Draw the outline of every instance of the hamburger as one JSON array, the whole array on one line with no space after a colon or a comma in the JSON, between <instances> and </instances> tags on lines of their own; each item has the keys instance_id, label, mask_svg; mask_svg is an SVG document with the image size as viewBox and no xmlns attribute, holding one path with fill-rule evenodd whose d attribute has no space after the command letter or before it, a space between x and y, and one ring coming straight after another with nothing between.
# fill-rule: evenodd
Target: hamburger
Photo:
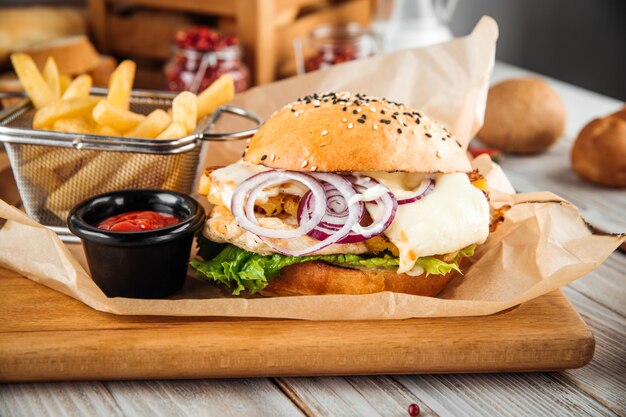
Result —
<instances>
[{"instance_id":1,"label":"hamburger","mask_svg":"<svg viewBox=\"0 0 626 417\"><path fill-rule=\"evenodd\" d=\"M501 217L492 222L486 180L472 169L464 148L446 128L422 113L395 102L358 94L326 93L303 97L275 112L250 140L241 160L225 167L207 169L201 178L199 190L213 204L198 244L200 259L191 260L191 265L203 278L229 286L235 295L244 291L272 296L336 294L363 294L388 291L435 297L460 270L463 259L472 255L476 246L484 242Z\"/></svg>"}]
</instances>

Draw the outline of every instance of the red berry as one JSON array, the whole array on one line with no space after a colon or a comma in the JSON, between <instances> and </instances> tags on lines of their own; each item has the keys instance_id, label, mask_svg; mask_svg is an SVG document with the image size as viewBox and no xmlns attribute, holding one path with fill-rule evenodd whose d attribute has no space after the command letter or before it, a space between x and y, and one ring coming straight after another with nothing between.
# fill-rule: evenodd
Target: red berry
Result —
<instances>
[{"instance_id":1,"label":"red berry","mask_svg":"<svg viewBox=\"0 0 626 417\"><path fill-rule=\"evenodd\" d=\"M420 409L418 405L414 403L412 404L410 404L408 408L408 413L410 417L415 417L419 415L420 413Z\"/></svg>"}]
</instances>

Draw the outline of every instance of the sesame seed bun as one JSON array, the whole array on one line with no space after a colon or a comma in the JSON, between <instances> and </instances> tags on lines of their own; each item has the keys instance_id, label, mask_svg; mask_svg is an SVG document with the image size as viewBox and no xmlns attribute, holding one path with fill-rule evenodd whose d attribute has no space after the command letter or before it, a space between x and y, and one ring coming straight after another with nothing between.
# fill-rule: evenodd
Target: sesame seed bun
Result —
<instances>
[{"instance_id":1,"label":"sesame seed bun","mask_svg":"<svg viewBox=\"0 0 626 417\"><path fill-rule=\"evenodd\" d=\"M368 294L386 291L433 297L437 295L452 279L458 273L454 271L441 275L428 275L410 276L406 274L399 274L392 270L363 270L351 269L330 265L323 262L315 261L292 265L282 269L280 277L272 280L268 286L260 292L263 296L323 295L328 294Z\"/></svg>"},{"instance_id":2,"label":"sesame seed bun","mask_svg":"<svg viewBox=\"0 0 626 417\"><path fill-rule=\"evenodd\" d=\"M470 171L471 167L463 146L442 126L425 115L401 104L358 94L340 93L327 93L305 97L287 105L271 116L251 140L244 157L245 161L269 167L297 171L347 172L358 171L398 171L422 173L445 173Z\"/></svg>"}]
</instances>

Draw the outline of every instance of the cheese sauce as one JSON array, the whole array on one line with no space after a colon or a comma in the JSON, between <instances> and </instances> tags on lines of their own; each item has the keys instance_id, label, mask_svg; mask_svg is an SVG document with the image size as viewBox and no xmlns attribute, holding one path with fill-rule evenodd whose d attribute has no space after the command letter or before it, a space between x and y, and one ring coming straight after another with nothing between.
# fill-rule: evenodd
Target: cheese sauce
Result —
<instances>
[{"instance_id":1,"label":"cheese sauce","mask_svg":"<svg viewBox=\"0 0 626 417\"><path fill-rule=\"evenodd\" d=\"M437 174L434 190L424 198L415 202L398 206L394 221L384 232L385 236L399 248L400 262L398 273L404 273L412 270L418 257L451 253L475 243L483 243L489 235L489 204L482 191L473 186L465 173ZM398 173L375 173L369 172L365 174L383 182L397 197L407 193L407 177L412 174ZM417 181L409 181L408 183L418 184L424 176L415 175Z\"/></svg>"}]
</instances>

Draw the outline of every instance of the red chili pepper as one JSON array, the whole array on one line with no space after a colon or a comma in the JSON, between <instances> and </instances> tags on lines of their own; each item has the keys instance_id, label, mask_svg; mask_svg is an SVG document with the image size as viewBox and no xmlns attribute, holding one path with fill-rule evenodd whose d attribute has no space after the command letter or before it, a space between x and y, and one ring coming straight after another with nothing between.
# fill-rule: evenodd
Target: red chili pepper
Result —
<instances>
[{"instance_id":1,"label":"red chili pepper","mask_svg":"<svg viewBox=\"0 0 626 417\"><path fill-rule=\"evenodd\" d=\"M489 155L493 162L498 162L501 160L502 154L500 150L494 149L481 148L469 147L468 150L472 156L476 158L477 157L483 154L485 154Z\"/></svg>"}]
</instances>

